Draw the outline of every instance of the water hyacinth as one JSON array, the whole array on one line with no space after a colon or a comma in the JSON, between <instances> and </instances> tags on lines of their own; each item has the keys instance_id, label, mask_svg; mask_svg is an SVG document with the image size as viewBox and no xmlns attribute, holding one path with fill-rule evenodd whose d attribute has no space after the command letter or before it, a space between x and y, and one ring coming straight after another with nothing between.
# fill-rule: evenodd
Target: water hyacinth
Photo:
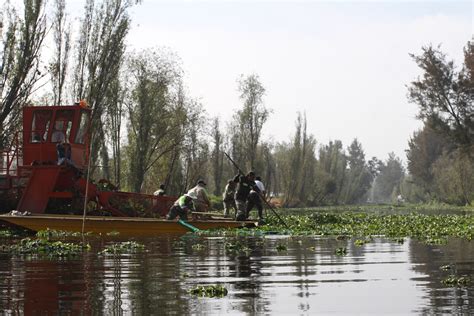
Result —
<instances>
[{"instance_id":1,"label":"water hyacinth","mask_svg":"<svg viewBox=\"0 0 474 316\"><path fill-rule=\"evenodd\" d=\"M50 241L42 238L34 239L28 238L24 238L17 244L12 245L9 250L14 253L19 254L29 254L46 255L50 257L64 257L75 256L81 253L85 250L90 250L90 245L87 244L85 245L74 243L58 241Z\"/></svg>"},{"instance_id":2,"label":"water hyacinth","mask_svg":"<svg viewBox=\"0 0 474 316\"><path fill-rule=\"evenodd\" d=\"M111 254L115 255L116 254L133 253L142 251L146 248L143 244L135 242L136 241L130 241L126 242L114 243L105 247L100 253L103 254Z\"/></svg>"},{"instance_id":3,"label":"water hyacinth","mask_svg":"<svg viewBox=\"0 0 474 316\"><path fill-rule=\"evenodd\" d=\"M202 297L207 297L211 298L213 297L217 297L217 298L226 296L228 293L228 291L224 286L220 285L208 285L206 286L200 285L197 286L189 290L190 294Z\"/></svg>"}]
</instances>

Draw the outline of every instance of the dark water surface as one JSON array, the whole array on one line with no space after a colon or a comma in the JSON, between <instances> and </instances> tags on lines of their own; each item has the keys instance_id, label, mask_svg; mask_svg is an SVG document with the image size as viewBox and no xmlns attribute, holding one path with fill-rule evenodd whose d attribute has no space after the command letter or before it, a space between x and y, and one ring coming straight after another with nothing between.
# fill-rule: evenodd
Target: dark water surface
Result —
<instances>
[{"instance_id":1,"label":"dark water surface","mask_svg":"<svg viewBox=\"0 0 474 316\"><path fill-rule=\"evenodd\" d=\"M165 236L157 238L136 240L145 244L147 252L129 255L107 256L96 254L111 241L93 240L91 251L73 259L52 260L36 257L0 255L0 314L102 314L109 315L132 314L142 315L225 314L267 314L302 315L335 313L342 314L454 314L474 314L474 242L453 239L446 245L427 245L408 239L402 244L383 238L375 238L369 243L359 247L354 245L355 239L339 241L332 238L279 236L223 238ZM222 298L198 298L187 293L195 285L223 284L228 290L228 295ZM470 285L462 288L445 286L441 281L452 273L469 276L472 281ZM225 249L225 243L237 241L249 246L250 252L235 253ZM335 249L346 246L346 256L335 255ZM440 267L451 263L452 271L443 271Z\"/></svg>"}]
</instances>

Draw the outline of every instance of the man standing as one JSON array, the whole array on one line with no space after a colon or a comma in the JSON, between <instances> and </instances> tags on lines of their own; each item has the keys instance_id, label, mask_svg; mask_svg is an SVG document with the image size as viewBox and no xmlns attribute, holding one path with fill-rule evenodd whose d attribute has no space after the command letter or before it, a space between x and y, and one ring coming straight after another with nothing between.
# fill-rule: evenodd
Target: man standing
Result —
<instances>
[{"instance_id":1,"label":"man standing","mask_svg":"<svg viewBox=\"0 0 474 316\"><path fill-rule=\"evenodd\" d=\"M194 201L196 212L206 212L211 206L210 200L209 200L207 192L205 188L206 184L204 180L200 179L195 187L189 190L187 194L191 196L196 198Z\"/></svg>"},{"instance_id":2,"label":"man standing","mask_svg":"<svg viewBox=\"0 0 474 316\"><path fill-rule=\"evenodd\" d=\"M259 191L254 181L255 179L255 173L251 170L246 176L238 174L234 179L234 182L238 183L237 188L235 195L235 201L237 209L237 213L236 220L239 221L243 221L247 219L247 201L251 190L253 189ZM253 207L253 203L251 206Z\"/></svg>"},{"instance_id":3,"label":"man standing","mask_svg":"<svg viewBox=\"0 0 474 316\"><path fill-rule=\"evenodd\" d=\"M250 212L254 206L257 208L258 212L259 221L260 223L264 223L263 212L263 206L262 201L265 197L265 188L261 180L261 176L260 178L259 176L255 178L255 188L251 190L249 195L248 200L246 211L247 218L249 217L250 213Z\"/></svg>"},{"instance_id":4,"label":"man standing","mask_svg":"<svg viewBox=\"0 0 474 316\"><path fill-rule=\"evenodd\" d=\"M234 197L235 194L236 184L233 179L231 179L226 186L223 195L224 215L224 217L229 217L229 213L231 208L235 210L237 209Z\"/></svg>"}]
</instances>

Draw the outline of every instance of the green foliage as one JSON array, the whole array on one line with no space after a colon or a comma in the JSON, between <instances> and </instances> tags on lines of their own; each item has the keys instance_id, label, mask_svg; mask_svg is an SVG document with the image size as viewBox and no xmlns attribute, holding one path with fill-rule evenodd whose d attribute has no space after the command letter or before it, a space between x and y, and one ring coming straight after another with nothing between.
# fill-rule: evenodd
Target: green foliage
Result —
<instances>
[{"instance_id":1,"label":"green foliage","mask_svg":"<svg viewBox=\"0 0 474 316\"><path fill-rule=\"evenodd\" d=\"M17 244L15 244L10 247L10 251L14 253L21 254L30 254L45 255L51 257L67 257L79 255L82 251L91 249L89 245L85 245L73 243L58 241L51 241L41 238L34 239L28 238L24 238Z\"/></svg>"},{"instance_id":2,"label":"green foliage","mask_svg":"<svg viewBox=\"0 0 474 316\"><path fill-rule=\"evenodd\" d=\"M465 287L467 286L471 283L471 279L467 276L458 276L452 275L442 280L441 282L445 285L452 287Z\"/></svg>"},{"instance_id":3,"label":"green foliage","mask_svg":"<svg viewBox=\"0 0 474 316\"><path fill-rule=\"evenodd\" d=\"M58 230L52 230L48 228L45 230L37 231L36 236L38 238L50 240L48 239L54 239L72 237L79 237L83 235L79 232L64 231ZM91 235L91 232L86 232L85 235Z\"/></svg>"},{"instance_id":4,"label":"green foliage","mask_svg":"<svg viewBox=\"0 0 474 316\"><path fill-rule=\"evenodd\" d=\"M343 256L347 255L347 249L344 247L340 247L335 249L335 254L339 256Z\"/></svg>"},{"instance_id":5,"label":"green foliage","mask_svg":"<svg viewBox=\"0 0 474 316\"><path fill-rule=\"evenodd\" d=\"M440 133L448 136L460 148L470 150L474 140L473 127L473 102L474 92L472 88L474 83L474 43L468 42L464 50L464 63L461 69L457 71L453 61L447 60L447 56L440 49L440 47L434 48L433 46L423 47L421 55L411 55L418 66L423 72L422 77L412 82L408 87L409 97L409 101L419 106L419 118L423 120L428 120L433 128Z\"/></svg>"},{"instance_id":6,"label":"green foliage","mask_svg":"<svg viewBox=\"0 0 474 316\"><path fill-rule=\"evenodd\" d=\"M375 180L373 191L373 195L370 199L374 202L380 203L395 202L397 197L400 192L400 186L404 176L404 169L401 161L394 153L390 153L388 158L385 162L380 165L379 169L379 173Z\"/></svg>"},{"instance_id":7,"label":"green foliage","mask_svg":"<svg viewBox=\"0 0 474 316\"><path fill-rule=\"evenodd\" d=\"M287 250L287 246L283 244L279 244L276 246L276 250L279 252L285 251Z\"/></svg>"},{"instance_id":8,"label":"green foliage","mask_svg":"<svg viewBox=\"0 0 474 316\"><path fill-rule=\"evenodd\" d=\"M245 244L241 241L237 241L233 242L225 242L224 246L226 250L226 251L230 252L239 253L247 253L251 251L251 249Z\"/></svg>"},{"instance_id":9,"label":"green foliage","mask_svg":"<svg viewBox=\"0 0 474 316\"><path fill-rule=\"evenodd\" d=\"M407 237L412 237L428 243L444 243L448 237L455 237L470 240L474 239L474 215L425 215L412 213L403 215L387 215L360 213L344 213L338 214L320 213L316 213L312 215L289 215L283 216L284 221L290 225L290 231L288 231L273 217L269 217L268 225L257 230L266 231L278 231L295 235L311 235L334 236L342 235L353 236L370 236L381 235L392 238Z\"/></svg>"},{"instance_id":10,"label":"green foliage","mask_svg":"<svg viewBox=\"0 0 474 316\"><path fill-rule=\"evenodd\" d=\"M217 284L219 285L198 285L195 287L189 290L189 293L196 296L203 297L213 298L216 297L218 298L226 296L228 294L228 290L222 285Z\"/></svg>"},{"instance_id":11,"label":"green foliage","mask_svg":"<svg viewBox=\"0 0 474 316\"><path fill-rule=\"evenodd\" d=\"M145 247L143 244L133 241L129 241L127 242L114 243L105 247L100 253L103 254L114 254L112 255L127 253L132 253L144 251Z\"/></svg>"}]
</instances>

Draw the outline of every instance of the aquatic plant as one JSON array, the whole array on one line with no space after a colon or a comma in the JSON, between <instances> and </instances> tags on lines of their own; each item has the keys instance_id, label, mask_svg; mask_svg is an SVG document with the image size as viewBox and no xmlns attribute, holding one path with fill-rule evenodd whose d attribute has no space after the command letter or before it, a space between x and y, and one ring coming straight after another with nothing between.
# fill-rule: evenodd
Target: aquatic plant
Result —
<instances>
[{"instance_id":1,"label":"aquatic plant","mask_svg":"<svg viewBox=\"0 0 474 316\"><path fill-rule=\"evenodd\" d=\"M218 284L219 285L199 285L189 290L190 294L202 297L216 297L218 298L226 296L228 294L228 290L223 286Z\"/></svg>"},{"instance_id":2,"label":"aquatic plant","mask_svg":"<svg viewBox=\"0 0 474 316\"><path fill-rule=\"evenodd\" d=\"M190 247L194 250L202 250L206 247L202 244L201 244L197 243L199 244L194 244Z\"/></svg>"},{"instance_id":3,"label":"aquatic plant","mask_svg":"<svg viewBox=\"0 0 474 316\"><path fill-rule=\"evenodd\" d=\"M36 237L44 239L56 239L61 238L76 237L80 237L82 236L81 232L75 232L59 230L52 230L48 228L45 230L41 230L36 233ZM83 234L87 236L88 236L92 234L91 232L87 232Z\"/></svg>"},{"instance_id":4,"label":"aquatic plant","mask_svg":"<svg viewBox=\"0 0 474 316\"><path fill-rule=\"evenodd\" d=\"M426 215L413 213L409 214L387 214L347 213L334 214L316 213L309 215L290 215L282 216L284 220L290 227L289 231L284 227L280 225L278 220L272 216L268 216L268 225L257 229L263 231L278 231L292 235L309 235L332 236L348 236L384 236L392 238L410 237L430 242L443 242L448 237L455 237L470 240L474 239L474 215Z\"/></svg>"},{"instance_id":5,"label":"aquatic plant","mask_svg":"<svg viewBox=\"0 0 474 316\"><path fill-rule=\"evenodd\" d=\"M343 256L347 254L347 249L344 247L340 247L335 249L335 254L339 256Z\"/></svg>"},{"instance_id":6,"label":"aquatic plant","mask_svg":"<svg viewBox=\"0 0 474 316\"><path fill-rule=\"evenodd\" d=\"M287 250L287 246L282 244L278 244L276 247L276 250L279 252L285 251Z\"/></svg>"},{"instance_id":7,"label":"aquatic plant","mask_svg":"<svg viewBox=\"0 0 474 316\"><path fill-rule=\"evenodd\" d=\"M4 230L0 230L0 237L13 237L13 234L11 230L9 229L2 229Z\"/></svg>"},{"instance_id":8,"label":"aquatic plant","mask_svg":"<svg viewBox=\"0 0 474 316\"><path fill-rule=\"evenodd\" d=\"M120 234L120 232L116 231L113 231L109 232L105 235L112 237L119 236Z\"/></svg>"},{"instance_id":9,"label":"aquatic plant","mask_svg":"<svg viewBox=\"0 0 474 316\"><path fill-rule=\"evenodd\" d=\"M143 251L146 247L142 244L134 241L130 241L126 242L114 243L105 247L100 253L101 254L116 254L131 253Z\"/></svg>"},{"instance_id":10,"label":"aquatic plant","mask_svg":"<svg viewBox=\"0 0 474 316\"><path fill-rule=\"evenodd\" d=\"M46 255L52 257L63 257L74 256L80 254L84 250L90 250L90 245L88 244L84 245L76 243L65 242L59 241L51 241L41 238L34 239L28 238L24 238L18 243L10 246L10 252L21 254L35 254Z\"/></svg>"},{"instance_id":11,"label":"aquatic plant","mask_svg":"<svg viewBox=\"0 0 474 316\"><path fill-rule=\"evenodd\" d=\"M224 245L225 249L230 252L250 252L251 250L247 245L239 241L235 241L237 242L225 242Z\"/></svg>"},{"instance_id":12,"label":"aquatic plant","mask_svg":"<svg viewBox=\"0 0 474 316\"><path fill-rule=\"evenodd\" d=\"M461 287L468 286L471 282L470 278L467 276L463 276L459 277L455 275L452 275L442 280L441 282L445 285L453 287Z\"/></svg>"},{"instance_id":13,"label":"aquatic plant","mask_svg":"<svg viewBox=\"0 0 474 316\"><path fill-rule=\"evenodd\" d=\"M359 247L360 247L370 242L370 240L368 239L358 239L354 241L354 245L358 246Z\"/></svg>"}]
</instances>

